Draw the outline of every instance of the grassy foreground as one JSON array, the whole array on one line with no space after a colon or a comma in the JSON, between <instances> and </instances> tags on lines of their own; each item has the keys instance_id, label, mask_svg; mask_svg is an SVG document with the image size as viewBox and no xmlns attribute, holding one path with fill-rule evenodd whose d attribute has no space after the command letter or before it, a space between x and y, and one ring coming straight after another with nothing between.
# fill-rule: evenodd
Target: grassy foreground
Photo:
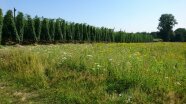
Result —
<instances>
[{"instance_id":1,"label":"grassy foreground","mask_svg":"<svg viewBox=\"0 0 186 104\"><path fill-rule=\"evenodd\" d=\"M1 103L41 103L50 103L87 104L91 103L94 104L98 103L103 104L122 103L131 104L135 103L144 104L175 104L173 103L181 104L186 103L186 43L149 43L145 44L141 43L121 44L104 44L101 43L97 44L74 44L52 45L22 46L0 47L0 99Z\"/></svg>"}]
</instances>

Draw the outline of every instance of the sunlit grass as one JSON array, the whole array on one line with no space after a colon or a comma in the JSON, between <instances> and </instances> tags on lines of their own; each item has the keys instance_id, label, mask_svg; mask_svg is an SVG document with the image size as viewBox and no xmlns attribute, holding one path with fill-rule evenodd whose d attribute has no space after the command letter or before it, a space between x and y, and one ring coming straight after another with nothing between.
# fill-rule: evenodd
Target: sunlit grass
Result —
<instances>
[{"instance_id":1,"label":"sunlit grass","mask_svg":"<svg viewBox=\"0 0 186 104\"><path fill-rule=\"evenodd\" d=\"M169 103L185 103L186 101L186 43L151 43L145 44L141 43L121 44L105 44L100 43L96 44L73 44L51 45L24 46L14 47L0 47L0 66L1 72L0 76L1 80L6 80L16 85L16 86L26 88L37 92L39 96L27 101L33 101L43 103L52 103L50 102L59 103ZM3 73L9 73L7 74L1 74Z\"/></svg>"}]
</instances>

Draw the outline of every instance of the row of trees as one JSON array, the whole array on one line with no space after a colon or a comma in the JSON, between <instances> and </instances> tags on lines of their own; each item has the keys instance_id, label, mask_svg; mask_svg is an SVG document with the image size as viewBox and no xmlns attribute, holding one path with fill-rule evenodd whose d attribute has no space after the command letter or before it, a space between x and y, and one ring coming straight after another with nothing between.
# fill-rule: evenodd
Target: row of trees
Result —
<instances>
[{"instance_id":1,"label":"row of trees","mask_svg":"<svg viewBox=\"0 0 186 104\"><path fill-rule=\"evenodd\" d=\"M161 34L161 32L152 32L149 34L153 36L153 38L158 39L162 39L163 40L164 39L164 41L179 42L186 42L186 29L184 28L180 28L176 29L176 30L171 32L171 34L167 34L170 36L165 36L170 38L168 40L165 40L163 37L164 35Z\"/></svg>"},{"instance_id":2,"label":"row of trees","mask_svg":"<svg viewBox=\"0 0 186 104\"><path fill-rule=\"evenodd\" d=\"M133 42L152 42L153 40L153 36L149 34L141 33L127 33L123 31L118 31L120 32L115 32L115 42L128 42L126 43Z\"/></svg>"},{"instance_id":3,"label":"row of trees","mask_svg":"<svg viewBox=\"0 0 186 104\"><path fill-rule=\"evenodd\" d=\"M18 12L17 16L14 18L11 10L8 10L4 17L3 16L1 8L0 11L0 29L1 43L4 44L12 44L19 43L24 44L37 43L41 43L62 42L149 42L153 40L151 35L139 34L134 34L126 33L121 31L117 32L114 32L114 29L111 29L103 27L100 28L86 24L75 23L73 22L68 22L60 18L56 19L39 18L37 15L36 17L32 19L30 15L25 15L21 12Z\"/></svg>"}]
</instances>

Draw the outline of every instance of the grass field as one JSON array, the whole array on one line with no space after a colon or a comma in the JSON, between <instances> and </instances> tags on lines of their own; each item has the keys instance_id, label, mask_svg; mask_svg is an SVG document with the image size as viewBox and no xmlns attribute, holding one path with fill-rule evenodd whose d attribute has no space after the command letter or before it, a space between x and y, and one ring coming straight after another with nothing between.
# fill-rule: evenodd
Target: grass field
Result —
<instances>
[{"instance_id":1,"label":"grass field","mask_svg":"<svg viewBox=\"0 0 186 104\"><path fill-rule=\"evenodd\" d=\"M2 104L13 103L40 103L59 104L63 103L72 104L76 103L79 104L90 104L88 103L97 104L112 104L116 103L120 104L122 103L131 104L135 103L142 104L182 104L186 103L186 43L138 43L108 44L99 43L97 44L72 44L50 45L22 46L0 46L0 100Z\"/></svg>"}]
</instances>

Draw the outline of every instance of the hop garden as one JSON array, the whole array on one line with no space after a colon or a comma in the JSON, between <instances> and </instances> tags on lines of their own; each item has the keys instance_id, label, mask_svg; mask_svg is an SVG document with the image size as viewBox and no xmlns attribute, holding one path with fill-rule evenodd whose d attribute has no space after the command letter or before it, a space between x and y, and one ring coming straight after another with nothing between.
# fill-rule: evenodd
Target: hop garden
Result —
<instances>
[{"instance_id":1,"label":"hop garden","mask_svg":"<svg viewBox=\"0 0 186 104\"><path fill-rule=\"evenodd\" d=\"M80 23L70 22L60 18L48 18L28 15L21 12L17 12L14 7L14 14L12 10L2 11L0 7L0 103L5 104L10 104L14 103L19 104L28 104L32 103L37 104L186 104L186 42L186 28L179 28L173 31L173 28L178 22L172 14L162 14L159 20L158 31L149 33L145 32L128 33L122 30L118 31L112 28L92 26L86 23ZM134 25L138 26L136 22Z\"/></svg>"}]
</instances>

